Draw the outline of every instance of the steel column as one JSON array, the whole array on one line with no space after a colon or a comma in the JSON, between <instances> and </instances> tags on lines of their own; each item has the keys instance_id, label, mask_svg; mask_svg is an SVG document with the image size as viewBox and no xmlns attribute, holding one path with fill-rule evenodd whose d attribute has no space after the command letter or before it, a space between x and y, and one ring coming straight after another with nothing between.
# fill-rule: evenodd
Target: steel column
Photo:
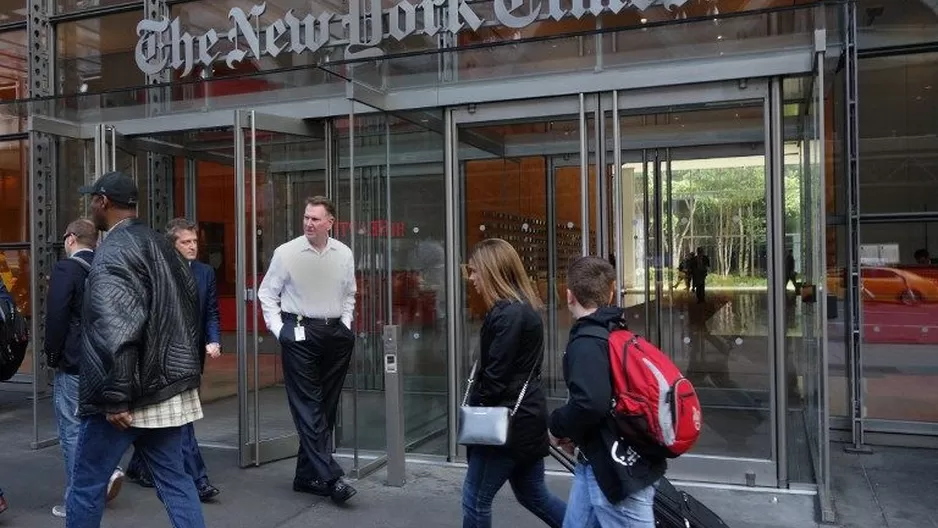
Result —
<instances>
[{"instance_id":1,"label":"steel column","mask_svg":"<svg viewBox=\"0 0 938 528\"><path fill-rule=\"evenodd\" d=\"M236 320L241 330L236 333L236 353L238 364L239 438L239 459L241 467L246 467L256 462L247 448L251 440L250 428L251 424L248 383L248 356L247 352L248 340L246 327L247 315L247 302L254 298L253 292L247 290L247 266L246 185L245 163L246 153L244 134L245 117L241 110L234 113L235 200L235 238L236 294L238 298L236 304Z\"/></svg>"},{"instance_id":2,"label":"steel column","mask_svg":"<svg viewBox=\"0 0 938 528\"><path fill-rule=\"evenodd\" d=\"M589 155L585 95L582 93L579 94L579 126L580 148L580 174L581 228L581 252L584 256L589 254L590 245L589 228L590 223L589 206Z\"/></svg>"},{"instance_id":3,"label":"steel column","mask_svg":"<svg viewBox=\"0 0 938 528\"><path fill-rule=\"evenodd\" d=\"M823 321L820 325L820 348L818 385L821 392L818 399L819 403L819 495L821 521L827 523L835 522L836 514L831 495L830 446L829 360L828 325ZM817 55L816 102L816 151L815 156L818 161L817 181L819 190L824 188L826 166L825 87L825 67L826 51L820 51ZM817 250L817 265L813 277L817 277L826 272L827 266L826 252L820 245L822 241L826 241L824 219L827 213L823 190L815 198L818 204L815 223L817 247L812 243L812 251ZM818 313L824 318L827 313L827 288L823 287L819 296Z\"/></svg>"},{"instance_id":4,"label":"steel column","mask_svg":"<svg viewBox=\"0 0 938 528\"><path fill-rule=\"evenodd\" d=\"M31 247L30 272L32 364L33 432L31 447L35 449L54 444L56 439L40 439L39 422L40 418L39 405L49 405L45 399L50 391L51 372L46 365L44 355L40 353L44 348L46 301L48 290L48 277L57 258L57 252L53 244L57 241L57 186L56 176L57 172L58 143L55 136L38 132L29 132L30 158L29 166L30 238ZM48 22L54 6L53 0L28 0L27 41L29 72L28 95L30 99L54 96L55 36L53 26ZM53 116L54 112L54 102L47 100L29 103L29 115Z\"/></svg>"},{"instance_id":5,"label":"steel column","mask_svg":"<svg viewBox=\"0 0 938 528\"><path fill-rule=\"evenodd\" d=\"M785 277L783 272L785 265L784 236L784 152L782 87L780 78L772 78L768 103L769 143L766 147L769 169L766 180L766 201L769 211L768 225L769 291L770 350L774 359L772 383L775 437L778 486L783 489L788 487L787 446L787 380L785 308Z\"/></svg>"},{"instance_id":6,"label":"steel column","mask_svg":"<svg viewBox=\"0 0 938 528\"><path fill-rule=\"evenodd\" d=\"M606 180L606 144L604 120L605 112L602 106L602 98L597 94L596 99L596 107L594 113L594 134L593 139L595 143L594 149L596 178L595 188L596 196L595 203L596 213L596 254L602 258L607 258L609 253L608 218L608 192Z\"/></svg>"},{"instance_id":7,"label":"steel column","mask_svg":"<svg viewBox=\"0 0 938 528\"><path fill-rule=\"evenodd\" d=\"M174 214L173 199L173 158L164 154L147 153L148 208L150 225L157 229L162 229ZM145 80L147 85L158 85L147 87L147 116L151 118L165 114L171 102L171 89L168 84L171 80L169 68L155 74L147 74ZM144 0L145 16L150 20L170 19L170 10L166 0ZM164 53L165 47L159 46L159 53ZM161 40L164 36L158 36Z\"/></svg>"},{"instance_id":8,"label":"steel column","mask_svg":"<svg viewBox=\"0 0 938 528\"><path fill-rule=\"evenodd\" d=\"M447 373L448 397L448 432L447 453L449 461L454 461L458 458L457 429L457 419L459 406L458 363L458 351L462 340L457 325L457 314L461 313L457 296L460 286L458 234L459 224L459 208L457 188L458 162L458 147L456 126L454 122L452 109L444 109L444 178L446 277Z\"/></svg>"},{"instance_id":9,"label":"steel column","mask_svg":"<svg viewBox=\"0 0 938 528\"><path fill-rule=\"evenodd\" d=\"M846 309L846 359L848 378L852 443L844 448L847 452L872 453L872 449L864 443L864 416L865 412L863 360L862 355L862 305L860 271L860 234L859 147L858 114L857 105L858 100L857 57L857 19L855 2L846 2L843 7L845 20L845 94L846 98L845 133L845 183L847 216Z\"/></svg>"},{"instance_id":10,"label":"steel column","mask_svg":"<svg viewBox=\"0 0 938 528\"><path fill-rule=\"evenodd\" d=\"M612 252L615 256L616 268L616 289L615 300L616 306L623 307L623 263L626 256L623 247L623 227L622 223L626 218L622 196L622 186L621 131L621 125L619 117L619 98L618 91L612 91L613 148L613 168L612 172L613 184L613 206L614 248Z\"/></svg>"},{"instance_id":11,"label":"steel column","mask_svg":"<svg viewBox=\"0 0 938 528\"><path fill-rule=\"evenodd\" d=\"M548 326L547 347L548 353L546 359L548 363L548 372L553 373L557 358L562 358L562 352L557 337L558 323L557 313L560 307L554 292L558 292L557 285L558 268L557 249L557 239L556 174L556 163L554 157L546 157L546 204L547 258L548 284L547 307L547 318ZM560 384L556 377L548 377L549 388L553 390Z\"/></svg>"},{"instance_id":12,"label":"steel column","mask_svg":"<svg viewBox=\"0 0 938 528\"><path fill-rule=\"evenodd\" d=\"M185 163L185 212L186 218L193 222L197 221L198 187L198 163L193 158L186 158Z\"/></svg>"},{"instance_id":13,"label":"steel column","mask_svg":"<svg viewBox=\"0 0 938 528\"><path fill-rule=\"evenodd\" d=\"M662 263L663 245L662 240L665 235L662 219L662 170L661 149L654 149L654 166L653 195L651 207L653 207L654 242L651 263L654 271L655 293L654 309L655 313L655 331L653 335L654 342L659 346L663 346L662 339L663 299L663 276Z\"/></svg>"}]
</instances>

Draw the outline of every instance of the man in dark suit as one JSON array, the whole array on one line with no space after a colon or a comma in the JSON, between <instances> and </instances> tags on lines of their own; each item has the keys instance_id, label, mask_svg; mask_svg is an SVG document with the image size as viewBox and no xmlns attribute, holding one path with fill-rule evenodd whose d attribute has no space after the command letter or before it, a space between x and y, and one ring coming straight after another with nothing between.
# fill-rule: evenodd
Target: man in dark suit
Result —
<instances>
[{"instance_id":1,"label":"man in dark suit","mask_svg":"<svg viewBox=\"0 0 938 528\"><path fill-rule=\"evenodd\" d=\"M66 257L55 264L51 274L47 303L45 338L45 353L48 366L56 369L54 381L54 408L58 426L60 443L66 470L66 482L65 497L66 503L71 488L72 471L75 461L75 450L81 423L77 413L79 396L79 367L82 355L81 338L82 306L86 275L90 269L98 239L98 232L93 222L87 219L78 219L67 225L63 240ZM119 492L124 474L118 467L112 475L108 488L108 500L115 498ZM55 505L52 510L54 516L62 518L66 517L65 505Z\"/></svg>"},{"instance_id":2,"label":"man in dark suit","mask_svg":"<svg viewBox=\"0 0 938 528\"><path fill-rule=\"evenodd\" d=\"M197 260L198 250L198 230L197 225L183 218L176 218L169 222L166 229L168 238L173 242L177 250L189 263L194 277L198 292L201 328L199 348L203 372L206 354L215 359L221 355L218 304L215 273L212 267ZM186 470L194 480L201 500L205 502L217 496L220 492L208 479L206 467L197 442L193 425L189 424L184 430L185 462ZM128 469L128 478L145 487L153 487L152 479L148 470L135 452Z\"/></svg>"}]
</instances>

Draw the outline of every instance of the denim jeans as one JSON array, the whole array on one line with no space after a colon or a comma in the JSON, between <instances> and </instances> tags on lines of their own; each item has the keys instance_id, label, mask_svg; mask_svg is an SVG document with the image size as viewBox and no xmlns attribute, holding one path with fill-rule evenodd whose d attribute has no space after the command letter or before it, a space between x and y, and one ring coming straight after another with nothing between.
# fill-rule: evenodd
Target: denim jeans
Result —
<instances>
[{"instance_id":1,"label":"denim jeans","mask_svg":"<svg viewBox=\"0 0 938 528\"><path fill-rule=\"evenodd\" d=\"M655 528L653 504L655 490L653 486L649 486L633 494L616 504L611 504L605 496L599 486L592 469L589 465L577 464L575 475L563 524L564 528Z\"/></svg>"},{"instance_id":2,"label":"denim jeans","mask_svg":"<svg viewBox=\"0 0 938 528\"><path fill-rule=\"evenodd\" d=\"M552 528L560 528L564 517L566 504L547 489L544 474L544 459L524 462L519 462L502 448L496 448L476 446L470 448L467 474L464 482L462 503L463 515L463 528L490 528L492 524L492 505L496 495L506 482L510 482L511 487L520 504L534 514Z\"/></svg>"},{"instance_id":3,"label":"denim jeans","mask_svg":"<svg viewBox=\"0 0 938 528\"><path fill-rule=\"evenodd\" d=\"M182 427L182 435L184 458L184 464L186 472L191 476L197 488L209 483L206 466L199 447L195 434L194 424L190 423ZM151 473L146 465L143 461L141 454L135 449L128 467L128 472L132 472L137 477L151 477Z\"/></svg>"},{"instance_id":4,"label":"denim jeans","mask_svg":"<svg viewBox=\"0 0 938 528\"><path fill-rule=\"evenodd\" d=\"M110 424L103 414L82 417L79 437L76 447L71 489L66 506L67 513L66 528L99 528L102 520L108 482L113 470L126 450L132 444L139 450L147 466L151 469L157 493L167 512L173 528L205 528L205 523L197 491L192 479L184 469L182 427L151 429L131 428L121 431Z\"/></svg>"},{"instance_id":5,"label":"denim jeans","mask_svg":"<svg viewBox=\"0 0 938 528\"><path fill-rule=\"evenodd\" d=\"M67 503L72 481L72 465L74 461L75 447L80 429L80 420L77 415L78 407L79 376L59 371L55 373L53 401L58 428L59 442L62 450L66 476L66 484L64 498Z\"/></svg>"}]
</instances>

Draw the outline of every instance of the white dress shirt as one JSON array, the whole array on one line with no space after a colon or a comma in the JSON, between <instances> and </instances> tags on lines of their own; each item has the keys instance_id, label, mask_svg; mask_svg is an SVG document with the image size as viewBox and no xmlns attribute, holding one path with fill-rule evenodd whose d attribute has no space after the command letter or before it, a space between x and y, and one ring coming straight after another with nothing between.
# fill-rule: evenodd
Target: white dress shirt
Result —
<instances>
[{"instance_id":1,"label":"white dress shirt","mask_svg":"<svg viewBox=\"0 0 938 528\"><path fill-rule=\"evenodd\" d=\"M304 234L279 246L274 252L270 265L258 290L257 297L261 304L266 326L278 338L283 325L282 313L290 313L309 318L341 318L342 323L351 329L356 293L355 266L352 252L348 246L330 237L324 250L320 251L312 246Z\"/></svg>"}]
</instances>

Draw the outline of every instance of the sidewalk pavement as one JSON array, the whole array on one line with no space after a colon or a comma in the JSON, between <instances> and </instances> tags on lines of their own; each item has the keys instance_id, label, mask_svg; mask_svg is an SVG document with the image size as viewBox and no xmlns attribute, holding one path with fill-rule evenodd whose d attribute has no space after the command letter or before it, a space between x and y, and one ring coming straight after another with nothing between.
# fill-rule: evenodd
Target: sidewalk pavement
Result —
<instances>
[{"instance_id":1,"label":"sidewalk pavement","mask_svg":"<svg viewBox=\"0 0 938 528\"><path fill-rule=\"evenodd\" d=\"M241 528L295 528L315 526L448 528L461 526L461 485L466 470L459 465L407 462L407 482L403 488L385 487L383 470L353 484L360 490L346 507L337 507L328 500L291 491L295 460L286 460L248 469L238 468L236 451L207 448L203 451L213 483L223 491L216 502L203 507L208 527ZM938 528L938 507L933 497L938 489L938 457L933 450L876 448L873 455L845 454L840 444L831 445L834 498L840 524L843 528ZM0 482L11 508L0 516L0 527L63 527L65 522L50 515L53 505L61 503L64 480L60 449L56 446L34 451L29 448L33 416L24 395L0 392ZM686 486L688 491L723 517L730 528L817 528L815 496L785 494L772 490L723 489L701 486ZM170 526L154 490L126 483L120 496L107 509L103 526L109 528L150 528ZM518 505L507 485L495 500L495 525L522 528L543 526L536 518ZM548 486L562 498L568 496L570 481L568 474L548 474ZM339 459L348 468L350 459Z\"/></svg>"},{"instance_id":2,"label":"sidewalk pavement","mask_svg":"<svg viewBox=\"0 0 938 528\"><path fill-rule=\"evenodd\" d=\"M330 526L403 528L420 527L461 527L460 497L464 468L454 465L436 465L410 462L407 468L407 482L403 488L386 487L383 470L354 484L360 492L344 507L337 507L328 500L292 491L293 459L248 469L238 469L236 452L227 450L205 449L204 453L212 481L223 491L216 502L203 505L208 527L243 528L305 528L311 526ZM11 508L0 517L0 527L64 527L64 521L51 516L51 507L60 502L64 478L58 448L31 451L21 443L4 442L5 448L0 456L0 481ZM769 492L744 493L694 488L693 493L725 517L730 527L765 528L814 528L814 497L782 495ZM154 491L127 482L119 497L107 508L103 526L109 528L145 528L170 526L165 512ZM495 525L522 528L543 526L536 518L519 506L506 485L495 501ZM548 476L550 489L565 498L569 492L570 478L562 474ZM0 433L0 438L12 436L8 433Z\"/></svg>"}]
</instances>

